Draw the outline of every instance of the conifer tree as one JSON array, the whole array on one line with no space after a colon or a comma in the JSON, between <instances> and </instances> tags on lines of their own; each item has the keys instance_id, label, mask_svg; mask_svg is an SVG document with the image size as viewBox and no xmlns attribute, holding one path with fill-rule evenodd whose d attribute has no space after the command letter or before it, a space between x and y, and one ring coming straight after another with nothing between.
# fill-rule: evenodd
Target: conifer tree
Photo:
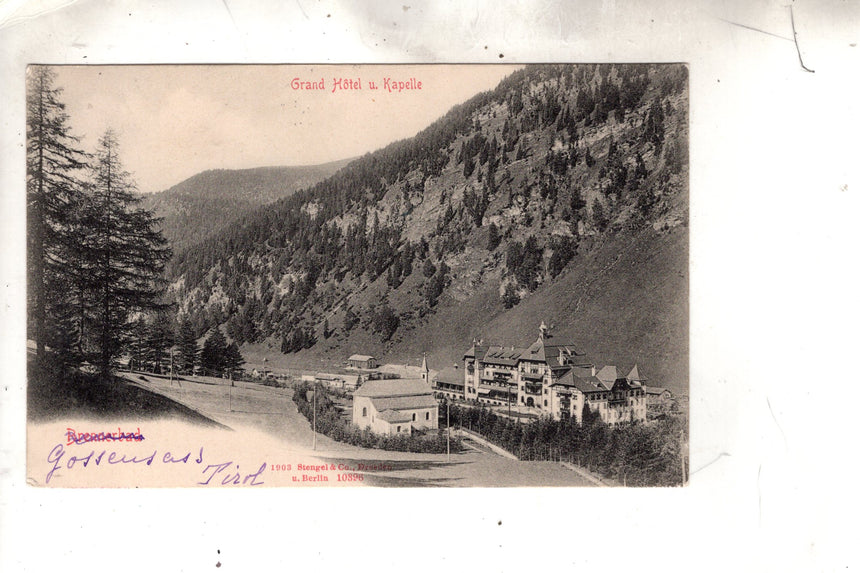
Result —
<instances>
[{"instance_id":1,"label":"conifer tree","mask_svg":"<svg viewBox=\"0 0 860 573\"><path fill-rule=\"evenodd\" d=\"M484 215L489 205L489 198L487 189L485 186L480 193L469 188L464 191L463 202L467 210L472 217L476 227L481 228Z\"/></svg>"},{"instance_id":2,"label":"conifer tree","mask_svg":"<svg viewBox=\"0 0 860 573\"><path fill-rule=\"evenodd\" d=\"M504 305L506 309L510 309L517 305L520 301L520 297L514 284L509 282L506 286L503 294L502 299Z\"/></svg>"},{"instance_id":3,"label":"conifer tree","mask_svg":"<svg viewBox=\"0 0 860 573\"><path fill-rule=\"evenodd\" d=\"M398 316L387 303L375 311L373 318L373 323L374 331L380 335L383 342L388 341L397 329L400 321Z\"/></svg>"},{"instance_id":4,"label":"conifer tree","mask_svg":"<svg viewBox=\"0 0 860 573\"><path fill-rule=\"evenodd\" d=\"M227 372L231 374L231 377L246 363L240 352L237 344L234 342L227 347L225 354L224 367Z\"/></svg>"},{"instance_id":5,"label":"conifer tree","mask_svg":"<svg viewBox=\"0 0 860 573\"><path fill-rule=\"evenodd\" d=\"M599 231L603 231L606 227L608 223L603 207L599 200L595 198L592 203L592 220L594 225Z\"/></svg>"},{"instance_id":6,"label":"conifer tree","mask_svg":"<svg viewBox=\"0 0 860 573\"><path fill-rule=\"evenodd\" d=\"M644 136L646 140L651 142L659 152L665 136L664 119L664 112L661 104L656 100L651 103L644 127Z\"/></svg>"},{"instance_id":7,"label":"conifer tree","mask_svg":"<svg viewBox=\"0 0 860 573\"><path fill-rule=\"evenodd\" d=\"M219 328L214 328L204 343L200 356L200 362L205 374L218 375L226 368L226 362L227 344L226 339Z\"/></svg>"},{"instance_id":8,"label":"conifer tree","mask_svg":"<svg viewBox=\"0 0 860 573\"><path fill-rule=\"evenodd\" d=\"M131 338L128 348L129 354L129 370L144 370L142 366L145 360L147 330L148 330L146 322L142 316L139 316L133 323Z\"/></svg>"},{"instance_id":9,"label":"conifer tree","mask_svg":"<svg viewBox=\"0 0 860 573\"><path fill-rule=\"evenodd\" d=\"M574 188L571 194L570 207L572 211L577 216L581 210L586 206L586 204L582 197L579 187L574 187Z\"/></svg>"},{"instance_id":10,"label":"conifer tree","mask_svg":"<svg viewBox=\"0 0 860 573\"><path fill-rule=\"evenodd\" d=\"M178 354L177 357L177 367L181 372L193 374L194 368L198 361L199 349L197 343L197 338L190 320L186 317L180 322L177 335Z\"/></svg>"},{"instance_id":11,"label":"conifer tree","mask_svg":"<svg viewBox=\"0 0 860 573\"><path fill-rule=\"evenodd\" d=\"M358 324L359 320L358 316L354 312L351 308L348 308L345 315L343 328L345 332L349 332L352 328Z\"/></svg>"},{"instance_id":12,"label":"conifer tree","mask_svg":"<svg viewBox=\"0 0 860 573\"><path fill-rule=\"evenodd\" d=\"M151 364L153 372L163 373L168 369L169 351L174 342L174 336L173 327L169 316L165 313L157 313L151 318L149 323L145 328L143 344L144 344L144 359Z\"/></svg>"},{"instance_id":13,"label":"conifer tree","mask_svg":"<svg viewBox=\"0 0 860 573\"><path fill-rule=\"evenodd\" d=\"M492 252L497 248L501 240L501 236L498 228L495 224L491 222L488 229L487 249Z\"/></svg>"},{"instance_id":14,"label":"conifer tree","mask_svg":"<svg viewBox=\"0 0 860 573\"><path fill-rule=\"evenodd\" d=\"M28 331L36 343L38 359L44 359L46 345L50 342L55 346L70 344L72 333L59 331L63 321L54 320L53 309L70 309L65 295L73 291L70 283L75 246L76 210L82 196L79 175L86 166L86 155L77 147L79 140L71 134L64 103L60 99L62 89L54 86L56 75L49 67L33 66L28 70L27 85L27 211Z\"/></svg>"},{"instance_id":15,"label":"conifer tree","mask_svg":"<svg viewBox=\"0 0 860 573\"><path fill-rule=\"evenodd\" d=\"M155 227L156 221L150 212L136 207L140 201L130 174L123 169L119 156L119 145L114 131L108 130L99 140L91 167L91 181L89 190L88 213L83 217L91 237L86 246L86 260L83 265L88 281L88 312L93 330L93 340L96 350L94 358L102 374L106 374L122 351L131 329L130 317L132 313L161 308L159 300L165 286L161 274L170 255L165 239Z\"/></svg>"}]
</instances>

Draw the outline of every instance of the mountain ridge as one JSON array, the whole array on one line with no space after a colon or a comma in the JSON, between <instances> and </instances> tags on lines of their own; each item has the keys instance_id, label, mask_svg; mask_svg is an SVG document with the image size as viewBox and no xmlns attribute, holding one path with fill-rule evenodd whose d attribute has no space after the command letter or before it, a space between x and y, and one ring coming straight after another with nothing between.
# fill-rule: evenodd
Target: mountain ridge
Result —
<instances>
[{"instance_id":1,"label":"mountain ridge","mask_svg":"<svg viewBox=\"0 0 860 573\"><path fill-rule=\"evenodd\" d=\"M414 137L363 156L331 176L224 226L210 241L184 249L171 264L172 291L183 317L193 322L198 334L217 326L242 345L249 363L266 356L271 367L337 367L353 352L414 364L425 351L440 368L458 362L475 335L491 343L527 345L535 338L542 319L560 336L572 337L597 363L629 368L636 364L653 383L686 394L688 381L689 284L687 71L683 65L573 65L529 66L505 78L496 89L473 96Z\"/></svg>"},{"instance_id":2,"label":"mountain ridge","mask_svg":"<svg viewBox=\"0 0 860 573\"><path fill-rule=\"evenodd\" d=\"M199 241L204 241L218 232L224 226L259 207L271 203L324 179L353 160L345 159L316 165L296 166L269 166L241 169L210 169L196 174L162 191L141 195L141 206L153 212L161 219L160 228L176 252L180 251Z\"/></svg>"}]
</instances>

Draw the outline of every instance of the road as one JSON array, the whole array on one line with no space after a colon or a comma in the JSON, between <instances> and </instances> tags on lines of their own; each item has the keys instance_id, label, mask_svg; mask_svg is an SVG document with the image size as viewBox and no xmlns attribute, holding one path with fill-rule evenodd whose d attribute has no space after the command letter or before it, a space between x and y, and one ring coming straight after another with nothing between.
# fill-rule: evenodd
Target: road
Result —
<instances>
[{"instance_id":1,"label":"road","mask_svg":"<svg viewBox=\"0 0 860 573\"><path fill-rule=\"evenodd\" d=\"M292 390L264 386L252 383L236 382L234 387L228 380L208 377L188 377L178 381L139 373L122 373L123 377L151 391L164 395L219 423L241 432L243 428L252 428L271 436L282 445L283 459L288 460L301 456L309 456L326 463L355 468L362 464L366 466L382 466L385 470L361 472L362 482L354 485L417 487L432 486L485 487L591 486L595 485L559 463L549 462L527 462L507 459L482 449L467 448L463 453L452 453L449 463L445 454L423 454L362 448L334 441L320 434L316 435L316 450L313 449L314 437L310 424L297 410L292 400Z\"/></svg>"}]
</instances>

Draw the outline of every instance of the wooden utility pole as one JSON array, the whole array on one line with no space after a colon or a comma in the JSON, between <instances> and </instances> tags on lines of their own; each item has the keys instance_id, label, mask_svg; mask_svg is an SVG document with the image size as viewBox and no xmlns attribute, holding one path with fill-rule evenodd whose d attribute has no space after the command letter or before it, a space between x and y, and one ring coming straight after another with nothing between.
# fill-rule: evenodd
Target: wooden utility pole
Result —
<instances>
[{"instance_id":1,"label":"wooden utility pole","mask_svg":"<svg viewBox=\"0 0 860 573\"><path fill-rule=\"evenodd\" d=\"M680 434L679 441L679 454L681 469L681 484L682 486L686 484L686 468L684 450L684 444L683 433Z\"/></svg>"},{"instance_id":2,"label":"wooden utility pole","mask_svg":"<svg viewBox=\"0 0 860 573\"><path fill-rule=\"evenodd\" d=\"M447 462L450 463L450 436L451 432L450 423L450 402L446 399L446 416L447 438Z\"/></svg>"},{"instance_id":3,"label":"wooden utility pole","mask_svg":"<svg viewBox=\"0 0 860 573\"><path fill-rule=\"evenodd\" d=\"M316 391L317 393L316 383L314 383L313 404L313 445L312 449L315 450L316 448Z\"/></svg>"}]
</instances>

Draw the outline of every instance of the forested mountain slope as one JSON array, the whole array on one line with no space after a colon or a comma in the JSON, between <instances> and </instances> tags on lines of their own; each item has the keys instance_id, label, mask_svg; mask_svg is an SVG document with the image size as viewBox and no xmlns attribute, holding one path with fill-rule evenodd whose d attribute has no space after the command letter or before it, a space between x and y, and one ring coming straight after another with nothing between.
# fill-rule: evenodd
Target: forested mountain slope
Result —
<instances>
[{"instance_id":1,"label":"forested mountain slope","mask_svg":"<svg viewBox=\"0 0 860 573\"><path fill-rule=\"evenodd\" d=\"M266 167L237 170L211 170L200 173L164 191L143 196L142 206L162 219L160 227L175 251L181 251L200 240L204 240L221 230L227 224L258 207L275 201L327 178L351 160L343 160L314 166L280 167Z\"/></svg>"},{"instance_id":2,"label":"forested mountain slope","mask_svg":"<svg viewBox=\"0 0 860 573\"><path fill-rule=\"evenodd\" d=\"M688 360L688 110L687 71L683 65L556 65L526 67L503 80L498 87L458 106L412 139L401 141L356 160L327 179L243 217L207 241L177 253L168 271L174 296L199 333L217 324L252 353L271 347L270 365L340 364L354 351L415 364L426 351L437 369L459 360L475 335L489 342L523 345L534 340L541 319L560 337L571 337L597 362L629 367L636 363L652 383L686 393Z\"/></svg>"}]
</instances>

